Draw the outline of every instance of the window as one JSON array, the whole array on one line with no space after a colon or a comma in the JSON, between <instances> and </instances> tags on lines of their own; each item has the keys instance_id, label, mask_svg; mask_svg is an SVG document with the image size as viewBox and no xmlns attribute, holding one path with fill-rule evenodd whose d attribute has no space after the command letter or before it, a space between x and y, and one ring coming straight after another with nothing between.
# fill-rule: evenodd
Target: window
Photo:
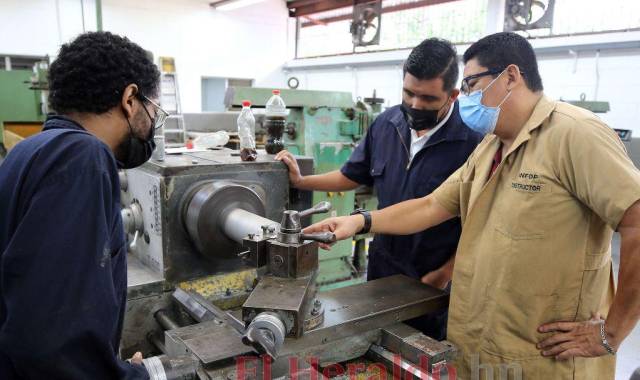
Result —
<instances>
[{"instance_id":1,"label":"window","mask_svg":"<svg viewBox=\"0 0 640 380\"><path fill-rule=\"evenodd\" d=\"M416 1L400 0L383 0L382 4L383 10L381 25L380 45L358 48L357 52L400 49L413 47L425 39L431 37L438 37L447 39L455 43L462 43L476 40L484 35L486 20L487 0L460 0L434 5L420 7L384 13L384 9L395 8L409 6ZM351 22L352 8L348 7L300 18L300 31L298 35L298 58L353 53L353 48L349 27Z\"/></svg>"},{"instance_id":2,"label":"window","mask_svg":"<svg viewBox=\"0 0 640 380\"><path fill-rule=\"evenodd\" d=\"M609 0L605 2L598 0L556 0L555 5L553 23L552 34L557 35L633 29L640 27L640 1L618 0Z\"/></svg>"}]
</instances>

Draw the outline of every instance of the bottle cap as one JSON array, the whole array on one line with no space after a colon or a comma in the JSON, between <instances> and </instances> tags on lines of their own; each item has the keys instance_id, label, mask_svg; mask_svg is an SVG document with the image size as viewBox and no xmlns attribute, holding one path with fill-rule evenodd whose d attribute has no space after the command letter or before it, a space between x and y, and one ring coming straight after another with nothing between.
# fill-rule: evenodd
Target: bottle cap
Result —
<instances>
[{"instance_id":1,"label":"bottle cap","mask_svg":"<svg viewBox=\"0 0 640 380\"><path fill-rule=\"evenodd\" d=\"M251 102L248 100L243 100L242 102L242 106L245 107L249 107L251 106Z\"/></svg>"}]
</instances>

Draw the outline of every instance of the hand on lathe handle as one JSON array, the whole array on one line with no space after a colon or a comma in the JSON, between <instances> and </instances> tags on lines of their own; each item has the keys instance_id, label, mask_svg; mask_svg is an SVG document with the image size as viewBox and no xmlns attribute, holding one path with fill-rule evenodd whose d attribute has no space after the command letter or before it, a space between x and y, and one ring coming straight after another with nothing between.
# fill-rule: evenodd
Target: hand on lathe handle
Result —
<instances>
[{"instance_id":1,"label":"hand on lathe handle","mask_svg":"<svg viewBox=\"0 0 640 380\"><path fill-rule=\"evenodd\" d=\"M348 216L329 218L314 224L304 229L302 233L307 234L325 232L333 232L337 241L346 239L352 237L364 227L364 217L361 215L351 215L353 216ZM333 243L330 244L320 243L321 248L328 250Z\"/></svg>"},{"instance_id":2,"label":"hand on lathe handle","mask_svg":"<svg viewBox=\"0 0 640 380\"><path fill-rule=\"evenodd\" d=\"M300 238L302 239L300 240L310 240L325 244L332 244L336 242L336 237L334 233L330 232L320 232L322 233L305 234L301 234Z\"/></svg>"}]
</instances>

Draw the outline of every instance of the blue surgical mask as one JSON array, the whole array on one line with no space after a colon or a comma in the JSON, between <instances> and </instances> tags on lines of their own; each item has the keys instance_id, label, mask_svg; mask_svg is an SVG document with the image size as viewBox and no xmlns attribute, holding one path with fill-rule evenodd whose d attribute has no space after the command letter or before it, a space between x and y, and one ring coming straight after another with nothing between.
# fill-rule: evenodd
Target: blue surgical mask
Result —
<instances>
[{"instance_id":1,"label":"blue surgical mask","mask_svg":"<svg viewBox=\"0 0 640 380\"><path fill-rule=\"evenodd\" d=\"M504 71L483 89L475 91L468 95L463 95L458 98L460 115L464 123L471 129L482 134L494 133L500 112L500 108L512 92L510 90L497 107L490 107L483 105L481 101L484 92L501 76Z\"/></svg>"}]
</instances>

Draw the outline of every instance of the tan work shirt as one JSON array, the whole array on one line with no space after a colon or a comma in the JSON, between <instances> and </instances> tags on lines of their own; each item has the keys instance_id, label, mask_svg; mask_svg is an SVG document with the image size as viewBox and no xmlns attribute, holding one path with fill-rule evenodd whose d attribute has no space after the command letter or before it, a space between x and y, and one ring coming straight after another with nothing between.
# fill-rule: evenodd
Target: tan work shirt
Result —
<instances>
[{"instance_id":1,"label":"tan work shirt","mask_svg":"<svg viewBox=\"0 0 640 380\"><path fill-rule=\"evenodd\" d=\"M459 379L485 378L490 367L496 380L507 370L511 379L520 368L524 379L614 379L615 357L579 358L563 362L543 357L535 345L547 335L538 333L536 328L547 322L589 320L592 312L607 313L614 294L610 245L612 234L626 211L640 196L640 172L633 166L617 134L592 113L565 103L553 101L543 96L493 175L487 178L500 142L496 135L488 135L470 156L467 162L433 193L438 202L453 214L461 216L463 227L456 257L449 313L448 338L461 349L461 355L457 367Z\"/></svg>"}]
</instances>

